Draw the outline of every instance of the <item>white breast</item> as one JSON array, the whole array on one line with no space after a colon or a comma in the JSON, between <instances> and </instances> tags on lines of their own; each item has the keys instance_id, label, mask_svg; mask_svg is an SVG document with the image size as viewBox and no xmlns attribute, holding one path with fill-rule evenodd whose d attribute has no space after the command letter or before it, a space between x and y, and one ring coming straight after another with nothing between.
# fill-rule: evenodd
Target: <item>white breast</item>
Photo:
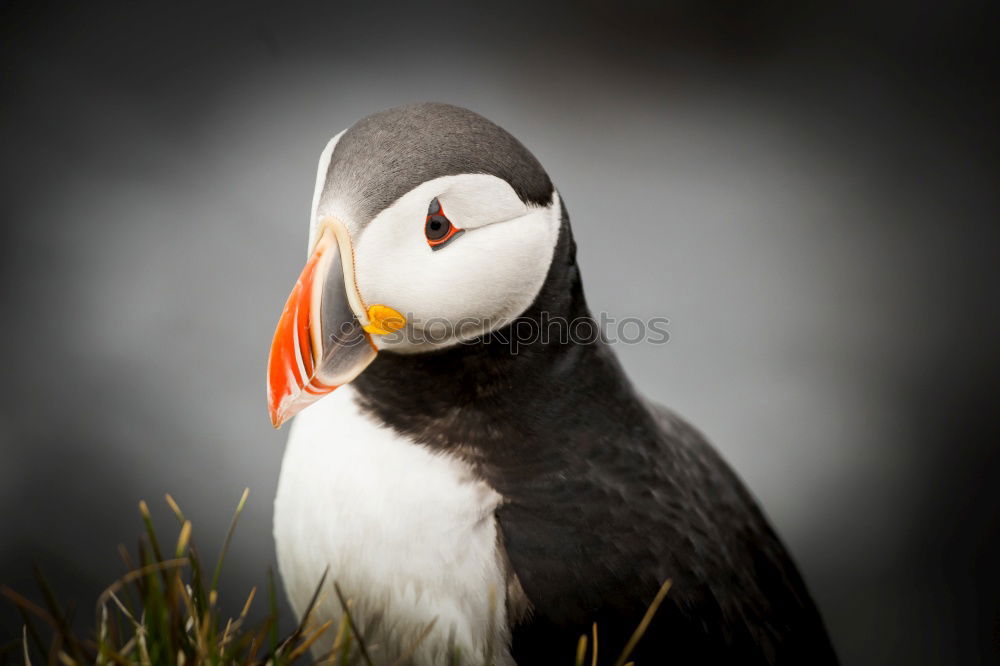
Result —
<instances>
[{"instance_id":1,"label":"white breast","mask_svg":"<svg viewBox=\"0 0 1000 666\"><path fill-rule=\"evenodd\" d=\"M283 462L275 505L275 532L279 569L293 608L301 616L327 566L331 583L318 607L316 621L340 620L340 605L331 587L334 579L352 602L352 613L377 664L393 663L436 617L435 627L414 653L414 664L446 664L451 641L468 660L480 661L492 644L495 664L510 664L504 576L494 513L501 497L485 483L475 478L465 464L450 456L436 454L400 436L358 411L353 389L346 385L302 412L293 425ZM319 655L329 649L329 641L313 650Z\"/></svg>"}]
</instances>

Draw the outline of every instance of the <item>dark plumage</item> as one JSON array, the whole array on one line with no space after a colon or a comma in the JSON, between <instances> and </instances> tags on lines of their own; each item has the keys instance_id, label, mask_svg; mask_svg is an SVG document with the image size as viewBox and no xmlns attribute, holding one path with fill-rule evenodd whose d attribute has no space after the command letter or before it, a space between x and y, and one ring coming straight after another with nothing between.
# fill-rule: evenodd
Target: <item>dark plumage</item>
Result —
<instances>
[{"instance_id":1,"label":"dark plumage","mask_svg":"<svg viewBox=\"0 0 1000 666\"><path fill-rule=\"evenodd\" d=\"M519 664L565 663L578 637L597 621L602 645L609 649L622 647L664 579L672 578L674 585L634 656L641 663L833 664L837 661L819 614L788 553L741 482L696 430L667 409L647 403L632 387L606 343L571 345L533 341L510 354L510 327L477 344L417 355L381 354L355 382L365 408L393 428L434 449L461 455L506 499L497 513L510 569L511 587L521 586L531 608L518 623L513 606L513 653ZM541 325L541 312L572 319L590 316L583 293L568 216L564 213L560 237L544 288L517 325Z\"/></svg>"},{"instance_id":2,"label":"dark plumage","mask_svg":"<svg viewBox=\"0 0 1000 666\"><path fill-rule=\"evenodd\" d=\"M462 108L444 104L418 103L389 109L366 117L347 130L340 139L333 154L322 198L341 192L350 192L356 220L369 220L405 193L423 182L442 176L466 173L491 174L507 181L523 201L543 206L550 201L553 187L546 173L538 161L517 139L484 117Z\"/></svg>"}]
</instances>

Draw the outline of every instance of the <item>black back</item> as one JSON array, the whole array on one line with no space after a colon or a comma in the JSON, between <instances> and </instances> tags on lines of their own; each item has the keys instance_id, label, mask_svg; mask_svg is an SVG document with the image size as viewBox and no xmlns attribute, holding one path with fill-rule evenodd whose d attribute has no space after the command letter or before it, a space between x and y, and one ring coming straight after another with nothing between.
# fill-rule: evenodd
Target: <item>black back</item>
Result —
<instances>
[{"instance_id":1,"label":"black back","mask_svg":"<svg viewBox=\"0 0 1000 666\"><path fill-rule=\"evenodd\" d=\"M355 382L361 405L396 430L430 448L462 457L506 499L497 512L501 540L511 567L532 606L529 615L513 627L513 653L519 665L571 663L577 640L597 621L603 663L611 663L637 625L663 580L672 578L673 586L633 657L641 666L665 663L830 664L837 662L821 619L791 559L745 488L700 434L671 412L649 405L633 389L606 343L574 344L537 340L510 354L510 326L485 341L430 353L405 355L383 352ZM583 293L567 214L547 279L533 306L513 325L543 325L546 314L571 319L590 316Z\"/></svg>"}]
</instances>

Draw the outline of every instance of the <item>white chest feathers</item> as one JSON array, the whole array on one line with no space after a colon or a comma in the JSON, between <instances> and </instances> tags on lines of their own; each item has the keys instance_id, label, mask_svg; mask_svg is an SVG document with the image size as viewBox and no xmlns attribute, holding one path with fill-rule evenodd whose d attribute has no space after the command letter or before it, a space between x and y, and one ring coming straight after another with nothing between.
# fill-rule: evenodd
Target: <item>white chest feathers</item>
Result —
<instances>
[{"instance_id":1,"label":"white chest feathers","mask_svg":"<svg viewBox=\"0 0 1000 666\"><path fill-rule=\"evenodd\" d=\"M294 611L302 616L324 571L329 569L327 590L322 591L313 622L340 621L341 607L331 584L335 580L351 603L352 615L376 664L390 664L411 648L432 620L435 624L413 654L414 665L450 664L449 651L458 646L465 662L480 663L492 645L494 664L511 664L506 608L506 583L494 514L501 497L457 459L433 453L391 431L358 410L351 387L346 385L301 413L292 428L282 466L275 506L275 534L279 569ZM313 650L318 655L328 651L333 632L328 632L329 641Z\"/></svg>"}]
</instances>

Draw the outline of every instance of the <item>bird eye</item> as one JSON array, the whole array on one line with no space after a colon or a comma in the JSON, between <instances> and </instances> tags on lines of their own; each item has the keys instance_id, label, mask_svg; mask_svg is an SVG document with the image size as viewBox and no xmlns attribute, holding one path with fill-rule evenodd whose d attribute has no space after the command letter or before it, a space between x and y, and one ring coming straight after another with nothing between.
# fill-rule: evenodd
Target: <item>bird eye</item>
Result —
<instances>
[{"instance_id":1,"label":"bird eye","mask_svg":"<svg viewBox=\"0 0 1000 666\"><path fill-rule=\"evenodd\" d=\"M425 237L432 250L440 249L451 240L465 231L455 227L447 217L438 199L434 197L429 206L425 222Z\"/></svg>"}]
</instances>

